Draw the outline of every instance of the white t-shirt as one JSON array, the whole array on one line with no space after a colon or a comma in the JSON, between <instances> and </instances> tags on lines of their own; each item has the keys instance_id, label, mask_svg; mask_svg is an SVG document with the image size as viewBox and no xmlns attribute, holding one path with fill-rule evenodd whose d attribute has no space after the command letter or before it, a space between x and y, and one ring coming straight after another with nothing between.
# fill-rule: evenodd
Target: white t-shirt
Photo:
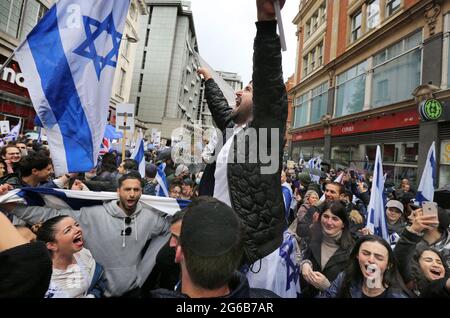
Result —
<instances>
[{"instance_id":1,"label":"white t-shirt","mask_svg":"<svg viewBox=\"0 0 450 318\"><path fill-rule=\"evenodd\" d=\"M214 192L213 197L225 203L232 208L229 192L227 174L227 167L229 152L234 140L234 136L240 132L245 126L235 126L234 129L233 136L228 139L225 144L220 151L217 157L216 164L215 174L214 175L215 179Z\"/></svg>"},{"instance_id":2,"label":"white t-shirt","mask_svg":"<svg viewBox=\"0 0 450 318\"><path fill-rule=\"evenodd\" d=\"M88 295L87 292L91 283L95 269L95 261L88 249L84 248L79 252L74 254L77 263L68 266L66 270L62 270L54 268L52 274L49 288L45 294L45 298L93 298L93 295Z\"/></svg>"}]
</instances>

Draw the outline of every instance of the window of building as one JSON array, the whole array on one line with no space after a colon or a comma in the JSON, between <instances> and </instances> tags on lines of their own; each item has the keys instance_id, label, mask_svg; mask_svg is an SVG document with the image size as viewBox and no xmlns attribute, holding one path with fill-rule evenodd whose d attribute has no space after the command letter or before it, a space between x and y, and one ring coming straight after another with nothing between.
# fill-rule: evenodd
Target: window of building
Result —
<instances>
[{"instance_id":1,"label":"window of building","mask_svg":"<svg viewBox=\"0 0 450 318\"><path fill-rule=\"evenodd\" d=\"M293 128L298 128L304 126L308 123L308 93L306 93L295 99L294 100L294 123Z\"/></svg>"},{"instance_id":2,"label":"window of building","mask_svg":"<svg viewBox=\"0 0 450 318\"><path fill-rule=\"evenodd\" d=\"M311 73L321 66L323 65L323 42L321 41L318 45L313 48L304 56L303 61L303 75L304 77Z\"/></svg>"},{"instance_id":3,"label":"window of building","mask_svg":"<svg viewBox=\"0 0 450 318\"><path fill-rule=\"evenodd\" d=\"M146 58L147 52L145 51L144 50L143 55L141 67L141 69L144 69L145 68Z\"/></svg>"},{"instance_id":4,"label":"window of building","mask_svg":"<svg viewBox=\"0 0 450 318\"><path fill-rule=\"evenodd\" d=\"M308 39L322 24L326 23L327 14L326 10L326 1L324 1L322 5L315 11L311 17L305 24L305 39Z\"/></svg>"},{"instance_id":5,"label":"window of building","mask_svg":"<svg viewBox=\"0 0 450 318\"><path fill-rule=\"evenodd\" d=\"M304 77L308 75L308 55L306 55L303 59L303 75Z\"/></svg>"},{"instance_id":6,"label":"window of building","mask_svg":"<svg viewBox=\"0 0 450 318\"><path fill-rule=\"evenodd\" d=\"M317 66L319 67L323 65L323 44L322 42L317 46L316 50L317 62Z\"/></svg>"},{"instance_id":7,"label":"window of building","mask_svg":"<svg viewBox=\"0 0 450 318\"><path fill-rule=\"evenodd\" d=\"M311 33L311 27L310 23L306 23L305 26L305 39L308 39L310 37Z\"/></svg>"},{"instance_id":8,"label":"window of building","mask_svg":"<svg viewBox=\"0 0 450 318\"><path fill-rule=\"evenodd\" d=\"M149 37L150 29L147 29L146 31L145 46L146 48L148 45Z\"/></svg>"},{"instance_id":9,"label":"window of building","mask_svg":"<svg viewBox=\"0 0 450 318\"><path fill-rule=\"evenodd\" d=\"M373 0L367 3L367 30L370 30L378 26L380 22L380 9L379 0Z\"/></svg>"},{"instance_id":10,"label":"window of building","mask_svg":"<svg viewBox=\"0 0 450 318\"><path fill-rule=\"evenodd\" d=\"M22 17L22 13L24 5L24 0L2 0L0 3L0 30L15 38L18 38Z\"/></svg>"},{"instance_id":11,"label":"window of building","mask_svg":"<svg viewBox=\"0 0 450 318\"><path fill-rule=\"evenodd\" d=\"M141 73L140 75L138 87L138 92L141 92L143 83L143 74Z\"/></svg>"},{"instance_id":12,"label":"window of building","mask_svg":"<svg viewBox=\"0 0 450 318\"><path fill-rule=\"evenodd\" d=\"M362 12L360 11L356 12L351 18L351 42L353 42L360 38L362 34L361 25L362 27Z\"/></svg>"},{"instance_id":13,"label":"window of building","mask_svg":"<svg viewBox=\"0 0 450 318\"><path fill-rule=\"evenodd\" d=\"M148 19L148 23L147 23L150 27L151 23L152 17L153 6L149 6L148 15L149 15Z\"/></svg>"},{"instance_id":14,"label":"window of building","mask_svg":"<svg viewBox=\"0 0 450 318\"><path fill-rule=\"evenodd\" d=\"M379 107L398 102L412 98L411 93L420 83L421 77L421 70L422 54L421 49L422 33L420 31L407 38L387 48L373 57L374 66L373 70L371 104L373 108Z\"/></svg>"},{"instance_id":15,"label":"window of building","mask_svg":"<svg viewBox=\"0 0 450 318\"><path fill-rule=\"evenodd\" d=\"M324 22L327 20L327 13L326 0L321 6L319 9L319 14L320 12L319 16L321 17L321 21Z\"/></svg>"},{"instance_id":16,"label":"window of building","mask_svg":"<svg viewBox=\"0 0 450 318\"><path fill-rule=\"evenodd\" d=\"M390 16L395 13L399 9L401 4L401 0L387 0L386 3L386 16Z\"/></svg>"},{"instance_id":17,"label":"window of building","mask_svg":"<svg viewBox=\"0 0 450 318\"><path fill-rule=\"evenodd\" d=\"M39 8L38 12L37 21L39 21L45 14L48 10L44 5L40 4L39 3Z\"/></svg>"},{"instance_id":18,"label":"window of building","mask_svg":"<svg viewBox=\"0 0 450 318\"><path fill-rule=\"evenodd\" d=\"M336 94L336 102L335 117L338 117L359 112L363 110L365 95L366 76L367 66L367 62L365 61L336 76L337 77Z\"/></svg>"},{"instance_id":19,"label":"window of building","mask_svg":"<svg viewBox=\"0 0 450 318\"><path fill-rule=\"evenodd\" d=\"M134 115L138 116L139 112L140 103L140 99L139 95L136 99L136 114Z\"/></svg>"},{"instance_id":20,"label":"window of building","mask_svg":"<svg viewBox=\"0 0 450 318\"><path fill-rule=\"evenodd\" d=\"M120 74L119 91L119 95L123 97L123 93L125 84L126 75L126 71L123 69L121 69Z\"/></svg>"},{"instance_id":21,"label":"window of building","mask_svg":"<svg viewBox=\"0 0 450 318\"><path fill-rule=\"evenodd\" d=\"M122 54L126 59L128 58L128 54L130 45L130 43L128 39L121 41L124 42L123 45L123 49Z\"/></svg>"},{"instance_id":22,"label":"window of building","mask_svg":"<svg viewBox=\"0 0 450 318\"><path fill-rule=\"evenodd\" d=\"M311 107L311 114L310 123L312 124L320 122L321 117L326 114L328 97L328 82L325 82L312 90Z\"/></svg>"}]
</instances>

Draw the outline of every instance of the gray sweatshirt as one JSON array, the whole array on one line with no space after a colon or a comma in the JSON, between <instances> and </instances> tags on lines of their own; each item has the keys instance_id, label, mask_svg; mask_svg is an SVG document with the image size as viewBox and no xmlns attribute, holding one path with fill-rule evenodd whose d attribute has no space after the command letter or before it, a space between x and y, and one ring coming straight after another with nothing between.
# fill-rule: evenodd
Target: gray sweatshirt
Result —
<instances>
[{"instance_id":1,"label":"gray sweatshirt","mask_svg":"<svg viewBox=\"0 0 450 318\"><path fill-rule=\"evenodd\" d=\"M156 210L145 208L139 203L136 210L131 216L131 224L125 224L126 213L118 206L118 200L113 200L102 205L83 208L79 210L63 209L56 209L44 207L28 207L20 204L11 213L28 222L34 224L59 215L69 215L78 221L83 231L84 246L90 250L96 261L104 267L107 284L105 292L105 297L120 296L130 290L142 286L154 266L157 253L170 237L169 224L164 215ZM129 226L132 230L131 235L125 236L120 234ZM151 242L142 256L147 241Z\"/></svg>"}]
</instances>

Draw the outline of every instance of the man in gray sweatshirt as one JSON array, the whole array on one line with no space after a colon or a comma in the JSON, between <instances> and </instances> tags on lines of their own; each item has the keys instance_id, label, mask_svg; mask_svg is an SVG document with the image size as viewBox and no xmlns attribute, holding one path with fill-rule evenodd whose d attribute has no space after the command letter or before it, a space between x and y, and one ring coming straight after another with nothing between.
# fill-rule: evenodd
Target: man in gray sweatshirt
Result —
<instances>
[{"instance_id":1,"label":"man in gray sweatshirt","mask_svg":"<svg viewBox=\"0 0 450 318\"><path fill-rule=\"evenodd\" d=\"M59 215L68 215L77 220L83 230L84 246L90 250L96 261L103 265L107 282L105 293L107 297L121 296L126 293L142 286L154 266L157 253L170 237L169 224L164 215L156 210L143 207L139 202L142 193L141 178L138 173L133 172L120 177L117 192L120 199L106 202L102 205L83 208L79 210L63 209L18 205L9 212L33 225ZM2 206L8 210L12 208L10 203Z\"/></svg>"}]
</instances>

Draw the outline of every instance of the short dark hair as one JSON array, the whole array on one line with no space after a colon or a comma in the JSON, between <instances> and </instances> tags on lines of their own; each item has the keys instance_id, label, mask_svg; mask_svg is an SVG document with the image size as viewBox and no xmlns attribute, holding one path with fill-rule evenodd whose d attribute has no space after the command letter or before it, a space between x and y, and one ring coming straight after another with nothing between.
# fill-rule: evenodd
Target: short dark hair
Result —
<instances>
[{"instance_id":1,"label":"short dark hair","mask_svg":"<svg viewBox=\"0 0 450 318\"><path fill-rule=\"evenodd\" d=\"M175 213L170 219L170 223L173 224L174 224L179 221L182 220L186 212L186 208L181 210L180 210Z\"/></svg>"},{"instance_id":2,"label":"short dark hair","mask_svg":"<svg viewBox=\"0 0 450 318\"><path fill-rule=\"evenodd\" d=\"M18 149L20 153L20 149L14 144L8 143L8 144L1 148L0 153L1 157L4 158L2 157L6 156L6 152L7 148L11 148L13 147Z\"/></svg>"},{"instance_id":3,"label":"short dark hair","mask_svg":"<svg viewBox=\"0 0 450 318\"><path fill-rule=\"evenodd\" d=\"M192 200L191 204L187 207L181 231L180 243L183 250L187 270L192 281L197 286L209 290L213 290L225 286L229 281L241 263L243 252L243 239L242 241L243 228L239 220L232 209L216 199L215 198L202 196ZM227 234L233 236L233 242L230 246L223 242L224 250L222 251L215 250L211 252L211 247L203 247L214 255L204 256L198 252L199 246L187 246L192 244L192 242L187 242L191 234L187 234L187 230L192 233L196 224L190 224L189 216L195 213L198 215L204 213L210 213L211 217L205 218L203 220L208 219L207 224L213 224L213 227L228 226L231 231L227 231L227 233L222 233L217 229L207 229L210 238L206 241L211 241L211 236L217 235L216 240L224 239ZM218 219L218 217L226 215L226 220ZM208 242L204 242L206 246L209 246ZM201 209L205 209L205 211L198 211ZM236 228L231 224L236 224ZM234 236L237 232L237 237Z\"/></svg>"},{"instance_id":4,"label":"short dark hair","mask_svg":"<svg viewBox=\"0 0 450 318\"><path fill-rule=\"evenodd\" d=\"M32 153L22 158L19 164L19 169L21 177L26 177L31 175L32 173L32 169L42 170L48 167L48 165L52 164L52 163L51 159L47 156L41 153Z\"/></svg>"},{"instance_id":5,"label":"short dark hair","mask_svg":"<svg viewBox=\"0 0 450 318\"><path fill-rule=\"evenodd\" d=\"M123 168L129 171L137 171L139 168L137 161L133 159L125 159L123 162Z\"/></svg>"},{"instance_id":6,"label":"short dark hair","mask_svg":"<svg viewBox=\"0 0 450 318\"><path fill-rule=\"evenodd\" d=\"M328 185L333 185L337 187L338 187L339 191L339 195L342 194L346 193L345 192L345 188L343 184L336 182L332 182L327 184Z\"/></svg>"},{"instance_id":7,"label":"short dark hair","mask_svg":"<svg viewBox=\"0 0 450 318\"><path fill-rule=\"evenodd\" d=\"M128 179L135 179L139 181L142 188L143 186L143 181L139 173L140 172L134 171L128 172L130 173L125 174L119 178L118 183L118 187L119 189L122 185L123 181L127 180Z\"/></svg>"}]
</instances>

